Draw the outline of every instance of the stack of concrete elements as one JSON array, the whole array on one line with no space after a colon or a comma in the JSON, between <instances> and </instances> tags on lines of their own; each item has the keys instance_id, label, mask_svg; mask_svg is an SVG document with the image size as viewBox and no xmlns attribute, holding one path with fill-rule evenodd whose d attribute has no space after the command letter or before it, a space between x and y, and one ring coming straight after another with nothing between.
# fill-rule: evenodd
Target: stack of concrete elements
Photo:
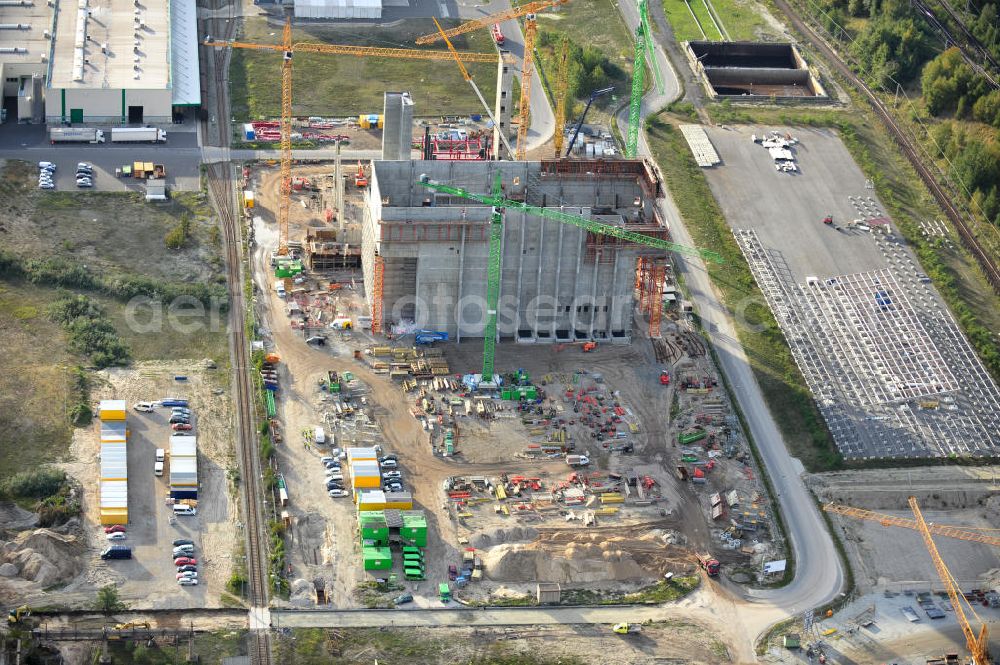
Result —
<instances>
[{"instance_id":1,"label":"stack of concrete elements","mask_svg":"<svg viewBox=\"0 0 1000 665\"><path fill-rule=\"evenodd\" d=\"M100 469L99 492L100 521L102 525L128 524L127 489L127 444L126 402L122 400L102 400L99 405L100 429Z\"/></svg>"},{"instance_id":2,"label":"stack of concrete elements","mask_svg":"<svg viewBox=\"0 0 1000 665\"><path fill-rule=\"evenodd\" d=\"M176 500L187 499L196 500L198 495L197 454L197 437L188 435L170 437L169 472L169 487L170 497Z\"/></svg>"},{"instance_id":3,"label":"stack of concrete elements","mask_svg":"<svg viewBox=\"0 0 1000 665\"><path fill-rule=\"evenodd\" d=\"M365 447L354 447L345 449L349 473L351 477L353 486L356 491L363 489L378 489L381 485L381 476L375 448Z\"/></svg>"}]
</instances>

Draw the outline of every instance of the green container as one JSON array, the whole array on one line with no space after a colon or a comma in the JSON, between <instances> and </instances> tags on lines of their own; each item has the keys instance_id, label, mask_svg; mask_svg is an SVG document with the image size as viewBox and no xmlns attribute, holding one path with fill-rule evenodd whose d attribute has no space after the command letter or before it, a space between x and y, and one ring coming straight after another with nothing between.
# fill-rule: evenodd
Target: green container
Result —
<instances>
[{"instance_id":1,"label":"green container","mask_svg":"<svg viewBox=\"0 0 1000 665\"><path fill-rule=\"evenodd\" d=\"M280 278L293 277L304 271L301 260L285 259L279 259L277 265L275 272L275 276Z\"/></svg>"},{"instance_id":2,"label":"green container","mask_svg":"<svg viewBox=\"0 0 1000 665\"><path fill-rule=\"evenodd\" d=\"M422 551L419 547L411 546L405 546L401 549L404 555L409 554L415 554L422 555Z\"/></svg>"},{"instance_id":3,"label":"green container","mask_svg":"<svg viewBox=\"0 0 1000 665\"><path fill-rule=\"evenodd\" d=\"M391 550L387 547L364 547L362 550L362 557L365 570L392 570L392 561Z\"/></svg>"},{"instance_id":4,"label":"green container","mask_svg":"<svg viewBox=\"0 0 1000 665\"><path fill-rule=\"evenodd\" d=\"M410 562L414 562L422 564L424 560L423 556L419 555L408 554L404 554L403 558L404 564L409 564Z\"/></svg>"},{"instance_id":5,"label":"green container","mask_svg":"<svg viewBox=\"0 0 1000 665\"><path fill-rule=\"evenodd\" d=\"M378 546L387 546L389 541L389 530L386 524L384 513L380 511L363 511L358 513L359 529L359 537L362 542L367 540L375 542Z\"/></svg>"},{"instance_id":6,"label":"green container","mask_svg":"<svg viewBox=\"0 0 1000 665\"><path fill-rule=\"evenodd\" d=\"M404 568L404 578L409 581L416 581L425 580L426 578L423 570L418 568Z\"/></svg>"},{"instance_id":7,"label":"green container","mask_svg":"<svg viewBox=\"0 0 1000 665\"><path fill-rule=\"evenodd\" d=\"M427 526L425 516L421 513L408 513L403 515L403 525L400 529L400 535L402 539L411 544L420 547L426 547L427 543Z\"/></svg>"},{"instance_id":8,"label":"green container","mask_svg":"<svg viewBox=\"0 0 1000 665\"><path fill-rule=\"evenodd\" d=\"M703 439L708 435L705 430L678 435L678 442L682 445L686 445Z\"/></svg>"},{"instance_id":9,"label":"green container","mask_svg":"<svg viewBox=\"0 0 1000 665\"><path fill-rule=\"evenodd\" d=\"M265 393L266 409L268 417L274 417L276 414L276 409L275 405L273 392L269 390L266 390Z\"/></svg>"}]
</instances>

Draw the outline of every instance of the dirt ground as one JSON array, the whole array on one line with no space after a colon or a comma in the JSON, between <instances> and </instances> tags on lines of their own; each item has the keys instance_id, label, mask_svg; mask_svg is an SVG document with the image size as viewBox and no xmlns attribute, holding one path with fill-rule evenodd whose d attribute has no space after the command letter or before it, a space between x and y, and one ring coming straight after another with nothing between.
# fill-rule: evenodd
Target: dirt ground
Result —
<instances>
[{"instance_id":1,"label":"dirt ground","mask_svg":"<svg viewBox=\"0 0 1000 665\"><path fill-rule=\"evenodd\" d=\"M641 635L614 635L606 626L574 625L548 626L529 629L507 628L360 629L322 631L317 629L297 630L279 643L278 651L288 663L355 663L374 658L381 662L417 662L429 665L465 662L487 663L516 662L532 665L571 663L602 665L634 665L660 663L714 663L731 662L726 644L715 638L711 632L693 622L657 622L644 626Z\"/></svg>"},{"instance_id":2,"label":"dirt ground","mask_svg":"<svg viewBox=\"0 0 1000 665\"><path fill-rule=\"evenodd\" d=\"M668 561L646 557L650 542L709 549L743 582L751 582L761 560L781 555L781 544L770 544L768 504L724 395L716 384L714 368L685 320L666 323L664 365L648 340L640 338L626 348L608 345L584 356L576 345L561 349L500 344L497 353L497 368L524 368L550 397L539 406L557 417L535 425L509 406L487 420L458 408L434 418L458 431L456 457L442 457L438 440L432 447L427 430L432 418L417 412L423 392L406 392L374 363L354 360L354 354L379 342L360 329L330 335L323 349L305 345L303 331L291 328L285 301L276 296L267 259L277 242L271 209L277 193L277 169L265 167L250 173L258 197L254 213L255 287L266 347L281 355L281 386L277 402L286 444L278 447L278 464L289 492L292 605L312 605L312 580L324 578L334 606L347 607L386 601L360 589L367 579L360 566L354 509L349 500L328 498L318 457L325 453L303 440L301 433L325 422L340 445L375 444L399 455L404 484L427 515L431 533L426 582L409 585L418 606L435 604L436 581L447 579L449 565L460 563L461 548L505 542L518 527L529 527L516 547L492 556L498 573L460 592L471 600L530 593L535 588L520 570L521 566L589 587L600 587L600 562L615 559L620 573L605 575L603 591L624 592L658 579ZM552 503L551 491L560 490L573 470L562 460L527 456L526 446L552 438L557 420L591 463L587 481L605 483L630 474L650 478L649 496L634 504L602 511L596 526L621 529L612 539L589 534L593 510L567 511ZM482 476L493 486L506 475L540 479L540 487L515 498L510 517L488 495L457 503L441 490L446 479ZM609 400L591 413L603 422L613 400L621 417L617 428L622 438L599 441L582 422L584 416L565 395L569 388L584 394L596 389ZM362 424L331 421L329 397L318 385L329 370L352 372L355 380L347 386L364 417ZM298 240L307 225L320 224L334 197L331 186L319 192L294 195L288 237ZM441 346L453 377L476 369L481 361L481 345L474 343ZM335 277L348 287L333 296L337 312L365 313L362 292L363 276L358 272ZM737 518L745 512L759 515L760 531L741 541L732 539L728 517ZM346 190L347 237L357 237L360 199L349 184ZM683 455L689 468L705 470L704 484L680 483L672 470ZM333 164L298 166L292 175L310 177L325 185ZM555 570L546 561L569 553L596 563ZM677 446L676 434L697 427L706 431L707 439L698 445ZM442 404L460 394L460 385L443 392L424 388ZM716 510L717 523L712 524L712 506L735 489L736 503ZM537 540L536 526L567 534L548 543ZM301 286L309 295L326 286L309 274ZM612 451L622 440L634 445L634 455ZM674 379L669 387L660 384L659 373L666 366ZM676 556L676 572L690 566ZM704 519L681 519L700 511Z\"/></svg>"},{"instance_id":3,"label":"dirt ground","mask_svg":"<svg viewBox=\"0 0 1000 665\"><path fill-rule=\"evenodd\" d=\"M93 399L125 399L129 405L128 422L129 518L127 541L119 541L134 548L132 560L102 561L98 555L107 544L98 518L99 421L92 427L76 430L67 462L60 466L84 487L80 537L86 549L79 554L86 564L81 574L55 588L21 588L23 603L80 608L92 604L97 588L114 583L122 599L135 609L152 608L221 607L225 583L231 574L235 543L239 542L236 521L237 508L227 474L235 467L232 446L234 428L231 402L227 396L228 374L223 370L207 369L199 360L182 363L139 363L128 369L105 370L96 374ZM136 401L160 399L169 396L187 397L193 412L199 452L199 500L197 516L173 518L165 504L169 466L161 478L153 475L155 448L169 449L169 412L162 408L144 415L130 409ZM200 585L193 587L177 587L171 557L171 540L183 537L195 540ZM187 382L175 382L174 376L187 375Z\"/></svg>"}]
</instances>

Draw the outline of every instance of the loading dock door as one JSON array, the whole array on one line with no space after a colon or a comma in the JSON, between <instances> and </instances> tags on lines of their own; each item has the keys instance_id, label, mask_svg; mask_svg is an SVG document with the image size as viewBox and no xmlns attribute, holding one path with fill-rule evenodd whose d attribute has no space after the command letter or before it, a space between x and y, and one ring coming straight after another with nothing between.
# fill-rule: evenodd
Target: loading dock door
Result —
<instances>
[{"instance_id":1,"label":"loading dock door","mask_svg":"<svg viewBox=\"0 0 1000 665\"><path fill-rule=\"evenodd\" d=\"M70 109L70 123L84 123L84 109Z\"/></svg>"},{"instance_id":2,"label":"loading dock door","mask_svg":"<svg viewBox=\"0 0 1000 665\"><path fill-rule=\"evenodd\" d=\"M142 124L143 120L143 106L128 106L128 124Z\"/></svg>"}]
</instances>

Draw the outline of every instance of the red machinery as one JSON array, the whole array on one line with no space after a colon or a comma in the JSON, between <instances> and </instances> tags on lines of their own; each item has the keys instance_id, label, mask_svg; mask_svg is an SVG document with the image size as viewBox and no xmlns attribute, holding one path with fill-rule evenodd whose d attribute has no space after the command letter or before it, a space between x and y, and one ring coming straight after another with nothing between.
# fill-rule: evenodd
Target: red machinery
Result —
<instances>
[{"instance_id":1,"label":"red machinery","mask_svg":"<svg viewBox=\"0 0 1000 665\"><path fill-rule=\"evenodd\" d=\"M502 32L499 23L494 23L491 29L491 34L495 43L499 46L503 46L505 41L505 37Z\"/></svg>"}]
</instances>

